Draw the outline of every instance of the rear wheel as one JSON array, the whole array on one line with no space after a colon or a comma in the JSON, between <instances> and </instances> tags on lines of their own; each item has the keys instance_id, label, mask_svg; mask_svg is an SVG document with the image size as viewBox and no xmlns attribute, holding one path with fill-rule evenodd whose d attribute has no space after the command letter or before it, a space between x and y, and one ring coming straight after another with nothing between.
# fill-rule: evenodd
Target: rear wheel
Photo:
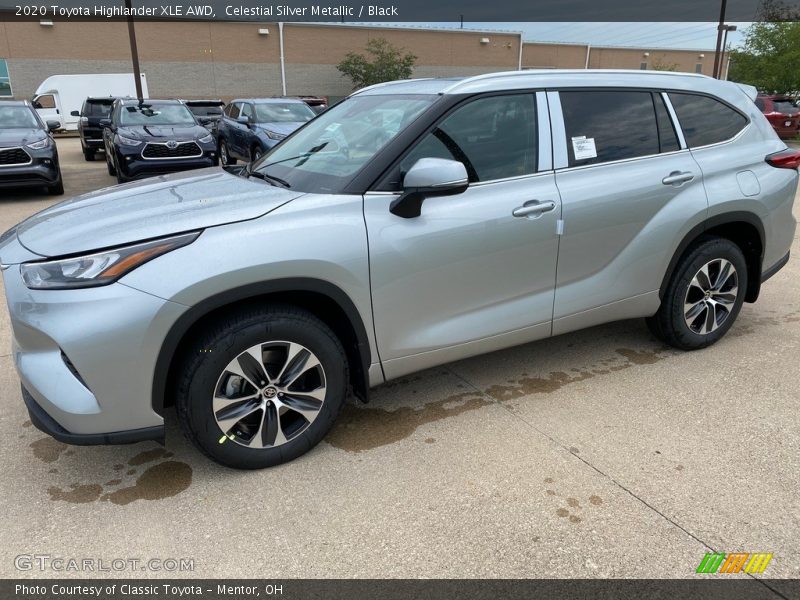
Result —
<instances>
[{"instance_id":1,"label":"rear wheel","mask_svg":"<svg viewBox=\"0 0 800 600\"><path fill-rule=\"evenodd\" d=\"M90 149L83 149L83 153L85 160L91 162L95 160L95 151Z\"/></svg>"},{"instance_id":2,"label":"rear wheel","mask_svg":"<svg viewBox=\"0 0 800 600\"><path fill-rule=\"evenodd\" d=\"M658 338L679 349L690 350L707 347L721 339L734 323L744 301L748 275L745 258L740 248L729 240L722 238L708 238L698 244L684 256L677 266L664 295L658 312L647 320L648 327Z\"/></svg>"},{"instance_id":3,"label":"rear wheel","mask_svg":"<svg viewBox=\"0 0 800 600\"><path fill-rule=\"evenodd\" d=\"M330 429L344 402L346 394L347 364L344 349L334 333L321 321L306 311L287 306L254 310L228 316L198 339L184 361L179 375L176 405L179 420L184 433L198 448L215 461L234 468L255 469L277 465L296 458L314 447Z\"/></svg>"}]
</instances>

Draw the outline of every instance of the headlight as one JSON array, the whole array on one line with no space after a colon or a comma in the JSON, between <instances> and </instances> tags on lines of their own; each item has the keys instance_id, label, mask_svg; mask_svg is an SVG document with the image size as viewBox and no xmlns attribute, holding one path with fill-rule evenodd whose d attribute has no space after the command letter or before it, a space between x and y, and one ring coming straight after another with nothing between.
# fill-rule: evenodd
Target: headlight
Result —
<instances>
[{"instance_id":1,"label":"headlight","mask_svg":"<svg viewBox=\"0 0 800 600\"><path fill-rule=\"evenodd\" d=\"M198 237L199 231L118 248L84 256L49 261L24 263L20 267L21 275L26 286L31 289L61 289L95 287L110 284L129 272L150 260L173 250L189 244Z\"/></svg>"},{"instance_id":2,"label":"headlight","mask_svg":"<svg viewBox=\"0 0 800 600\"><path fill-rule=\"evenodd\" d=\"M276 140L280 140L285 139L286 135L266 130L264 130L266 135L271 139Z\"/></svg>"},{"instance_id":3,"label":"headlight","mask_svg":"<svg viewBox=\"0 0 800 600\"><path fill-rule=\"evenodd\" d=\"M37 150L43 149L49 147L51 140L49 136L48 136L43 139L32 143L27 145L27 147L32 149Z\"/></svg>"},{"instance_id":4,"label":"headlight","mask_svg":"<svg viewBox=\"0 0 800 600\"><path fill-rule=\"evenodd\" d=\"M205 144L208 144L213 143L214 139L212 135L210 134L198 139L198 142Z\"/></svg>"},{"instance_id":5,"label":"headlight","mask_svg":"<svg viewBox=\"0 0 800 600\"><path fill-rule=\"evenodd\" d=\"M121 145L130 146L138 146L142 144L142 141L131 138L128 138L118 134L117 139Z\"/></svg>"}]
</instances>

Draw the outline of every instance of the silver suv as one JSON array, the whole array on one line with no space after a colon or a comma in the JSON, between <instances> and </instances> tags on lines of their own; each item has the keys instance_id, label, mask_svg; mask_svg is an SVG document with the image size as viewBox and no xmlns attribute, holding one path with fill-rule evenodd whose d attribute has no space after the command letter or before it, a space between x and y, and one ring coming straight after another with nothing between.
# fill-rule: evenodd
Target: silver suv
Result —
<instances>
[{"instance_id":1,"label":"silver suv","mask_svg":"<svg viewBox=\"0 0 800 600\"><path fill-rule=\"evenodd\" d=\"M63 202L28 219L0 237L0 253L14 336L14 357L33 424L57 439L74 444L121 443L164 438L164 408L173 403L185 434L210 458L236 468L262 468L290 460L313 448L329 430L349 393L366 402L369 388L420 369L614 320L644 317L655 335L675 347L692 351L715 343L731 328L743 302L755 302L762 283L787 262L796 224L792 214L800 155L781 142L744 87L689 74L614 71L527 71L454 79L403 81L362 89L301 128L257 161L243 168L207 169L113 187Z\"/></svg>"}]
</instances>

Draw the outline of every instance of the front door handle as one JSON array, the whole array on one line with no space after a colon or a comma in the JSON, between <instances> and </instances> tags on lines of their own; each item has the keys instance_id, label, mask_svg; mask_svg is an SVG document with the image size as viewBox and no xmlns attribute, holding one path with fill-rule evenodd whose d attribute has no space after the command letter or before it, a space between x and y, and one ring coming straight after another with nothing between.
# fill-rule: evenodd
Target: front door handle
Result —
<instances>
[{"instance_id":1,"label":"front door handle","mask_svg":"<svg viewBox=\"0 0 800 600\"><path fill-rule=\"evenodd\" d=\"M537 217L544 213L554 210L556 206L556 202L552 201L545 201L541 202L536 200L531 200L516 208L512 212L513 217Z\"/></svg>"},{"instance_id":2,"label":"front door handle","mask_svg":"<svg viewBox=\"0 0 800 600\"><path fill-rule=\"evenodd\" d=\"M679 186L686 182L692 181L694 178L694 173L688 172L673 171L667 176L662 179L662 183L665 185L670 185Z\"/></svg>"}]
</instances>

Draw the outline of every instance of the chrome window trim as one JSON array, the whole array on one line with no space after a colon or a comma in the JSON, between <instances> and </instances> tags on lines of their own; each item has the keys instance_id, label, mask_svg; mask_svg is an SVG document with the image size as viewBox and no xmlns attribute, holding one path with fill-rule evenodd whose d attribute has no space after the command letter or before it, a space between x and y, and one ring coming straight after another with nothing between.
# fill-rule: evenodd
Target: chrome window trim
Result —
<instances>
[{"instance_id":1,"label":"chrome window trim","mask_svg":"<svg viewBox=\"0 0 800 600\"><path fill-rule=\"evenodd\" d=\"M669 97L668 92L664 91L660 93L669 114L674 129L677 134L681 150L688 148L681 126L674 108Z\"/></svg>"},{"instance_id":2,"label":"chrome window trim","mask_svg":"<svg viewBox=\"0 0 800 600\"><path fill-rule=\"evenodd\" d=\"M199 144L193 140L189 141L178 142L178 146L186 144L193 144L199 149L199 153L195 155L175 157L169 157L149 158L144 156L144 152L149 145L157 145L166 146L168 142L146 142L141 153L142 160L179 160L203 157L203 151Z\"/></svg>"},{"instance_id":3,"label":"chrome window trim","mask_svg":"<svg viewBox=\"0 0 800 600\"><path fill-rule=\"evenodd\" d=\"M682 153L690 153L690 149L686 148L673 151L667 152L634 157L612 161L608 161L599 163L583 165L579 165L557 169L557 173L563 173L569 171L587 169L599 167L603 167L607 165L617 165L642 160L679 154Z\"/></svg>"},{"instance_id":4,"label":"chrome window trim","mask_svg":"<svg viewBox=\"0 0 800 600\"><path fill-rule=\"evenodd\" d=\"M553 169L550 170L499 179L476 182L469 182L468 189L503 183L531 179L547 175L552 176L554 173ZM365 196L398 196L405 192L401 191L385 191L369 190L362 195Z\"/></svg>"},{"instance_id":5,"label":"chrome window trim","mask_svg":"<svg viewBox=\"0 0 800 600\"><path fill-rule=\"evenodd\" d=\"M22 166L26 166L32 164L33 160L30 154L26 151L24 147L20 146L14 146L12 147L6 147L0 148L0 152L12 150L22 150L28 157L28 161L24 163L19 163L0 165L0 168L13 168Z\"/></svg>"}]
</instances>

